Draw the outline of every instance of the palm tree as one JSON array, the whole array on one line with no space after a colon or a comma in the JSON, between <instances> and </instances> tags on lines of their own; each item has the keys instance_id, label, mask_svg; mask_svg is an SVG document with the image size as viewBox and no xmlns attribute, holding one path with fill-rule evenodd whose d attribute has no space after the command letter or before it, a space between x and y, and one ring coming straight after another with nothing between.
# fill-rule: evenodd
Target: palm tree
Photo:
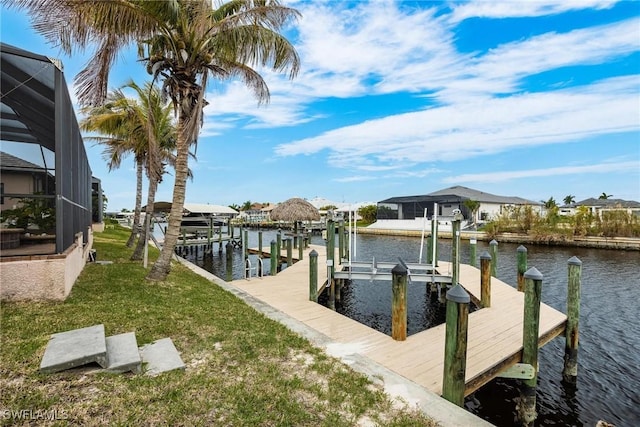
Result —
<instances>
[{"instance_id":1,"label":"palm tree","mask_svg":"<svg viewBox=\"0 0 640 427\"><path fill-rule=\"evenodd\" d=\"M542 202L544 205L546 209L551 209L557 207L557 203L553 197L551 197L546 201L542 200Z\"/></svg>"},{"instance_id":2,"label":"palm tree","mask_svg":"<svg viewBox=\"0 0 640 427\"><path fill-rule=\"evenodd\" d=\"M475 224L476 222L476 214L478 210L480 207L480 202L470 199L468 199L463 202L463 204L469 211L471 215L472 223Z\"/></svg>"},{"instance_id":3,"label":"palm tree","mask_svg":"<svg viewBox=\"0 0 640 427\"><path fill-rule=\"evenodd\" d=\"M290 78L294 78L299 69L299 57L293 46L280 32L290 19L300 16L295 9L282 6L278 0L232 0L226 3L209 0L186 0L160 1L134 0L100 1L88 0L14 0L6 5L25 9L30 13L34 27L49 39L59 44L68 55L77 47L82 48L98 42L94 57L76 78L78 100L83 104L100 105L105 98L109 70L121 48L137 41L140 59L146 63L147 70L154 78L162 81L162 90L172 101L177 119L176 169L171 212L162 252L147 277L153 280L164 280L170 271L171 259L178 237L184 202L188 165L189 146L197 143L199 127L203 119L204 97L209 77L222 79L239 78L252 89L259 102L268 102L269 90L262 76L251 67L270 66L274 71L288 72Z\"/></svg>"},{"instance_id":4,"label":"palm tree","mask_svg":"<svg viewBox=\"0 0 640 427\"><path fill-rule=\"evenodd\" d=\"M106 152L119 160L125 152L133 152L138 164L144 166L149 182L145 221L141 234L131 259L136 260L142 259L143 251L148 238L147 234L152 216L156 190L164 172L165 163L172 160L171 152L175 147L175 128L171 120L171 107L167 102L163 102L159 90L148 82L143 89L132 81L123 87L135 90L139 100L127 98L121 89L111 92L107 98L107 102L104 106L82 109L87 116L81 123L82 130L95 131L108 135L108 137L89 137L107 145ZM136 195L136 199L141 199L141 183L139 183L140 193Z\"/></svg>"},{"instance_id":5,"label":"palm tree","mask_svg":"<svg viewBox=\"0 0 640 427\"><path fill-rule=\"evenodd\" d=\"M124 157L130 153L134 153L134 162L136 166L136 195L133 224L131 233L127 243L128 248L132 246L140 228L140 217L142 196L143 174L146 153L135 139L130 129L131 121L127 109L129 101L120 89L108 95L107 102L104 106L83 108L82 113L86 116L80 123L80 128L85 131L96 132L106 136L89 136L84 139L93 140L105 146L103 157L107 162L109 171L119 168Z\"/></svg>"},{"instance_id":6,"label":"palm tree","mask_svg":"<svg viewBox=\"0 0 640 427\"><path fill-rule=\"evenodd\" d=\"M598 198L598 199L605 200L611 198L613 195L605 193L604 191Z\"/></svg>"},{"instance_id":7,"label":"palm tree","mask_svg":"<svg viewBox=\"0 0 640 427\"><path fill-rule=\"evenodd\" d=\"M565 205L569 205L575 202L575 196L571 195L567 195L563 200L563 201Z\"/></svg>"}]
</instances>

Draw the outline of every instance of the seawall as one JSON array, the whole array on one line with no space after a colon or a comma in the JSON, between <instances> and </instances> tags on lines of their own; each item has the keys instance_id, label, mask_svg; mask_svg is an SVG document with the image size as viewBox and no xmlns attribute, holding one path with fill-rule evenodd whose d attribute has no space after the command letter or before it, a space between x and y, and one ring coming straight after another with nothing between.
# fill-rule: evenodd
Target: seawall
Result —
<instances>
[{"instance_id":1,"label":"seawall","mask_svg":"<svg viewBox=\"0 0 640 427\"><path fill-rule=\"evenodd\" d=\"M494 239L500 242L506 242L519 244L576 247L628 250L640 251L640 238L614 237L572 236L573 237L558 235L532 236L527 234L509 233L500 233L492 237L488 236L487 233L479 231L461 231L461 239L465 240L469 240L473 238L480 241L489 241ZM385 229L377 228L358 227L356 232L360 234L377 235L390 235L399 236L420 237L422 233L420 230ZM438 231L438 237L450 239L452 235L451 231ZM431 235L428 231L425 236Z\"/></svg>"}]
</instances>

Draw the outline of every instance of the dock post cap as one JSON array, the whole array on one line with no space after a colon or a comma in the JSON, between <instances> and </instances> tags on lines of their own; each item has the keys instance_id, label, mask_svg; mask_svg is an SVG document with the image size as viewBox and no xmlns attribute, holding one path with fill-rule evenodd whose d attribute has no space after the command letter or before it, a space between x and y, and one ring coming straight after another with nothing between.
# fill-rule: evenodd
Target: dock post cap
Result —
<instances>
[{"instance_id":1,"label":"dock post cap","mask_svg":"<svg viewBox=\"0 0 640 427\"><path fill-rule=\"evenodd\" d=\"M527 248L525 246L521 245L517 248L517 252L525 252L525 253L527 252Z\"/></svg>"},{"instance_id":2,"label":"dock post cap","mask_svg":"<svg viewBox=\"0 0 640 427\"><path fill-rule=\"evenodd\" d=\"M487 259L491 260L491 256L485 249L480 255L480 259Z\"/></svg>"},{"instance_id":3,"label":"dock post cap","mask_svg":"<svg viewBox=\"0 0 640 427\"><path fill-rule=\"evenodd\" d=\"M397 275L406 275L409 273L408 272L407 268L403 265L399 263L391 270L391 273Z\"/></svg>"},{"instance_id":4,"label":"dock post cap","mask_svg":"<svg viewBox=\"0 0 640 427\"><path fill-rule=\"evenodd\" d=\"M524 278L526 279L539 280L543 280L543 275L534 267L530 267L524 274Z\"/></svg>"},{"instance_id":5,"label":"dock post cap","mask_svg":"<svg viewBox=\"0 0 640 427\"><path fill-rule=\"evenodd\" d=\"M318 253L314 248L309 254L310 257L317 257L318 255Z\"/></svg>"},{"instance_id":6,"label":"dock post cap","mask_svg":"<svg viewBox=\"0 0 640 427\"><path fill-rule=\"evenodd\" d=\"M578 258L575 255L568 260L568 264L571 265L582 265L582 261Z\"/></svg>"},{"instance_id":7,"label":"dock post cap","mask_svg":"<svg viewBox=\"0 0 640 427\"><path fill-rule=\"evenodd\" d=\"M470 303L470 296L460 284L457 284L446 292L446 299L458 303Z\"/></svg>"},{"instance_id":8,"label":"dock post cap","mask_svg":"<svg viewBox=\"0 0 640 427\"><path fill-rule=\"evenodd\" d=\"M492 240L491 240L489 244L492 245L498 245L498 242L494 239Z\"/></svg>"},{"instance_id":9,"label":"dock post cap","mask_svg":"<svg viewBox=\"0 0 640 427\"><path fill-rule=\"evenodd\" d=\"M271 240L270 244L271 243L272 244L276 244L277 243L276 240Z\"/></svg>"}]
</instances>

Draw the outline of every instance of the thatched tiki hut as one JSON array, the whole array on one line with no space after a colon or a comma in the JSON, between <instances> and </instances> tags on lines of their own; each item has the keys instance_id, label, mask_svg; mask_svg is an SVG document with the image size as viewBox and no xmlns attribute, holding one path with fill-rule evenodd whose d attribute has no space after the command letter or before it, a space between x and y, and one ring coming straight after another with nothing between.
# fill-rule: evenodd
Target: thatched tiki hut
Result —
<instances>
[{"instance_id":1,"label":"thatched tiki hut","mask_svg":"<svg viewBox=\"0 0 640 427\"><path fill-rule=\"evenodd\" d=\"M303 221L320 220L320 214L317 208L305 200L300 198L291 198L273 208L270 214L271 220L292 222L294 225L294 231L297 235L298 229L298 223Z\"/></svg>"}]
</instances>

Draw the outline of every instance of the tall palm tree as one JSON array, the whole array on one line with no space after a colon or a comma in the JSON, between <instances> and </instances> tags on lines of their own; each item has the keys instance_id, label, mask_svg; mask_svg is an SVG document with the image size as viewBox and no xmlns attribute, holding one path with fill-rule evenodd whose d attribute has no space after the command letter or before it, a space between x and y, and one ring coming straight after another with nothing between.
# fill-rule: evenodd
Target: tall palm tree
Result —
<instances>
[{"instance_id":1,"label":"tall palm tree","mask_svg":"<svg viewBox=\"0 0 640 427\"><path fill-rule=\"evenodd\" d=\"M563 201L565 205L569 205L575 202L575 196L571 195L568 195L564 197Z\"/></svg>"},{"instance_id":2,"label":"tall palm tree","mask_svg":"<svg viewBox=\"0 0 640 427\"><path fill-rule=\"evenodd\" d=\"M262 76L251 67L268 66L293 78L299 70L299 57L293 46L280 32L289 21L299 15L295 9L283 6L278 0L233 0L223 3L216 0L171 0L163 1L129 0L97 1L91 0L3 0L10 6L26 9L31 16L34 27L49 39L58 43L69 55L75 47L83 48L97 42L95 56L76 78L78 100L84 104L99 105L105 99L109 69L121 49L133 42L138 42L140 58L146 63L147 70L154 78L162 81L163 92L171 99L177 116L177 139L175 179L171 212L162 252L147 277L153 280L164 280L169 272L171 259L178 236L183 209L188 168L188 152L191 145L197 143L199 130L203 117L204 98L209 77L221 79L239 78L252 89L259 102L268 102L269 90Z\"/></svg>"},{"instance_id":3,"label":"tall palm tree","mask_svg":"<svg viewBox=\"0 0 640 427\"><path fill-rule=\"evenodd\" d=\"M84 139L92 140L104 146L103 156L107 163L109 171L119 168L124 157L133 152L136 168L136 196L132 231L127 242L128 247L132 246L141 226L140 219L142 196L143 175L146 152L143 145L134 138L134 134L130 129L132 125L130 102L120 89L108 94L106 105L96 107L88 107L81 109L85 117L80 123L80 128L85 131L96 132L106 136L89 136Z\"/></svg>"},{"instance_id":4,"label":"tall palm tree","mask_svg":"<svg viewBox=\"0 0 640 427\"><path fill-rule=\"evenodd\" d=\"M123 87L136 91L137 99L127 98L121 88L108 94L106 104L98 107L88 107L82 110L87 116L81 123L82 130L95 131L108 135L108 137L89 137L107 145L106 153L110 153L112 157L119 158L128 151L133 152L139 165L143 165L149 182L145 219L140 238L131 259L138 260L142 259L143 250L148 239L147 233L154 210L155 192L164 172L164 167L167 162L172 162L172 151L175 147L175 128L171 119L172 106L163 101L159 89L148 82L143 88L132 81ZM136 199L142 198L137 194Z\"/></svg>"},{"instance_id":5,"label":"tall palm tree","mask_svg":"<svg viewBox=\"0 0 640 427\"><path fill-rule=\"evenodd\" d=\"M603 192L597 199L606 200L612 197L613 195Z\"/></svg>"}]
</instances>

